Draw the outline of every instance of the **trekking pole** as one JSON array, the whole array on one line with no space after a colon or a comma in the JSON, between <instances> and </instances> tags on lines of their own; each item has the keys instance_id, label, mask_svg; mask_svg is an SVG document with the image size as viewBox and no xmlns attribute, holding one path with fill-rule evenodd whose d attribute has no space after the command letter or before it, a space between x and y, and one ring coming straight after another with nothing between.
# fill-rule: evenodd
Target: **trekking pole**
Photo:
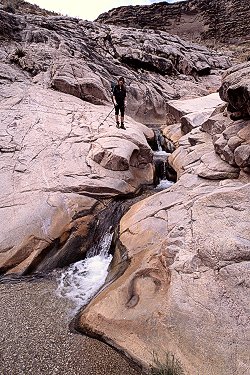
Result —
<instances>
[{"instance_id":1,"label":"trekking pole","mask_svg":"<svg viewBox=\"0 0 250 375\"><path fill-rule=\"evenodd\" d=\"M115 107L112 108L112 109L106 117L100 124L100 126L104 124L104 123L110 115L114 109Z\"/></svg>"}]
</instances>

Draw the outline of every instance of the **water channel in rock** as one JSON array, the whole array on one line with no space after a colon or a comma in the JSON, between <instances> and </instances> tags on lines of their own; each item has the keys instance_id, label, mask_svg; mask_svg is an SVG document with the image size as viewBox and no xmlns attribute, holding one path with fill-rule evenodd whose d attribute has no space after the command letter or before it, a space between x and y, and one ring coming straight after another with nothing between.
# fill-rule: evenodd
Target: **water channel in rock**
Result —
<instances>
[{"instance_id":1,"label":"water channel in rock","mask_svg":"<svg viewBox=\"0 0 250 375\"><path fill-rule=\"evenodd\" d=\"M134 198L121 201L121 200L114 204L113 208L107 215L113 218L111 225L107 228L107 220L105 225L101 224L101 233L99 242L89 249L84 259L72 264L61 272L58 278L58 284L57 293L60 297L64 297L73 301L74 307L71 313L72 316L76 314L78 310L84 306L92 299L105 283L108 274L109 266L112 260L112 256L110 253L110 249L115 228L119 223L120 219L127 209L137 201L142 200L145 196L168 188L172 186L176 179L176 174L171 168L168 163L168 157L171 153L164 150L162 146L163 140L161 133L158 129L155 132L155 140L153 148L155 169L155 177L154 190L147 189L143 194ZM101 216L105 219L105 214Z\"/></svg>"},{"instance_id":2,"label":"water channel in rock","mask_svg":"<svg viewBox=\"0 0 250 375\"><path fill-rule=\"evenodd\" d=\"M31 274L27 274L23 276L9 275L0 278L0 285L1 293L0 302L2 318L2 343L4 360L0 365L0 370L4 373L14 375L33 373L45 373L49 375L55 373L74 374L117 375L122 367L124 375L140 375L141 371L133 367L109 347L83 335L76 335L71 332L68 325L79 309L86 305L104 286L108 276L116 241L119 237L119 222L124 213L135 203L155 193L172 185L175 177L167 161L169 154L169 150L164 150L159 142L161 133L157 133L154 152L155 174L154 186L143 189L137 196L107 200L106 207L98 215L95 224L94 242L87 252L84 259L74 260L74 254L72 254L72 263L63 268L48 272L33 270ZM56 368L60 372L53 372ZM13 339L16 345L12 344Z\"/></svg>"},{"instance_id":3,"label":"water channel in rock","mask_svg":"<svg viewBox=\"0 0 250 375\"><path fill-rule=\"evenodd\" d=\"M87 304L103 285L108 274L108 269L112 259L112 256L109 252L112 240L113 233L106 232L102 237L98 247L96 245L88 251L85 259L77 262L69 266L68 268L61 272L58 278L58 283L57 294L61 297L65 297L70 299L73 301L74 307L72 315L76 314L81 307Z\"/></svg>"}]
</instances>

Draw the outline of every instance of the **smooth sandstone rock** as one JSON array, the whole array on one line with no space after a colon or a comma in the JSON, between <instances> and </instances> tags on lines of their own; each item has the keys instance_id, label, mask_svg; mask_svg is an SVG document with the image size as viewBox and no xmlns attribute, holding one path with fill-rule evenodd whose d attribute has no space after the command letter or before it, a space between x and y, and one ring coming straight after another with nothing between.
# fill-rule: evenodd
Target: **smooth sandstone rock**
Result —
<instances>
[{"instance_id":1,"label":"smooth sandstone rock","mask_svg":"<svg viewBox=\"0 0 250 375\"><path fill-rule=\"evenodd\" d=\"M103 104L109 102L111 94L110 83L120 76L125 76L128 93L128 100L127 113L137 120L146 124L158 123L162 124L165 120L165 102L176 97L204 95L208 94L212 87L218 88L220 84L220 76L219 69L231 66L228 58L215 54L206 48L182 40L176 36L172 36L167 33L162 33L111 26L61 16L47 17L25 14L25 21L22 15L9 14L0 10L4 29L13 28L8 33L3 35L7 42L5 61L8 64L10 59L13 64L33 76L33 82L78 97L95 104ZM207 69L206 75L199 78L201 84L197 85L194 71ZM135 44L135 40L141 42Z\"/></svg>"},{"instance_id":2,"label":"smooth sandstone rock","mask_svg":"<svg viewBox=\"0 0 250 375\"><path fill-rule=\"evenodd\" d=\"M127 249L130 263L123 275L104 291L82 312L79 323L82 330L90 331L103 338L118 348L125 348L128 354L146 364L152 362L152 353L156 352L163 361L165 352L174 352L187 372L194 374L199 373L210 375L217 372L221 375L240 374L248 368L248 341L247 302L244 285L248 284L249 250L250 245L248 216L250 185L234 184L227 186L212 185L201 179L195 180L195 176L185 175L169 191L161 192L135 205L123 218L121 224L121 245ZM231 278L232 273L239 276L241 281L236 276ZM240 343L241 351L236 350ZM244 240L240 237L244 232ZM231 225L227 226L230 219ZM240 312L240 324L238 318Z\"/></svg>"},{"instance_id":3,"label":"smooth sandstone rock","mask_svg":"<svg viewBox=\"0 0 250 375\"><path fill-rule=\"evenodd\" d=\"M146 31L135 32L134 36L127 29L103 26L66 17L37 17L8 15L1 18L1 37L6 38L4 49L0 54L3 64L1 79L1 140L1 199L4 218L0 230L4 237L1 250L5 272L46 271L48 259L55 267L68 257L72 247L77 248L79 236L91 242L91 224L101 198L134 193L143 184L152 183L153 169L151 162L152 155L145 138L153 138L152 132L127 116L127 130L122 132L114 127L114 119L107 117L113 107L91 104L95 101L99 104L110 96L110 80L121 75L127 76L130 114L148 124L156 119L162 124L165 114L164 101L183 95L195 95L199 92L206 93L207 89L199 89L191 74L227 66L227 60L216 59L208 50L180 41L178 37ZM100 337L146 365L152 362L153 351L163 360L166 352L172 351L190 373L230 375L240 375L249 369L247 305L246 290L249 283L249 175L239 168L233 168L213 155L213 139L202 135L201 129L197 128L177 140L179 147L172 157L172 164L178 172L178 182L168 190L154 195L132 207L122 220L117 250L128 252L123 275L99 294L80 316L80 328ZM215 160L209 173L220 173L220 180L209 180L196 175L202 162L210 167L211 161L210 152ZM175 69L179 75L174 81L167 75ZM225 139L229 141L236 134L232 131ZM12 71L8 72L9 56L12 62ZM141 47L133 45L135 39L141 41ZM202 106L207 98L195 102ZM49 90L52 84L60 92ZM80 253L86 251L85 247L78 247ZM137 66L141 59L144 67ZM158 56L158 51L163 51L163 56ZM16 40L23 50L17 48ZM121 256L117 261L125 261ZM200 83L205 82L200 76Z\"/></svg>"},{"instance_id":4,"label":"smooth sandstone rock","mask_svg":"<svg viewBox=\"0 0 250 375\"><path fill-rule=\"evenodd\" d=\"M182 117L192 113L194 117L196 112L200 113L201 112L209 114L208 110L214 110L214 108L223 104L223 102L220 98L218 93L212 93L212 94L201 97L191 99L187 100L172 100L167 103L167 111L175 117L176 121L180 121ZM200 124L201 126L201 121Z\"/></svg>"},{"instance_id":5,"label":"smooth sandstone rock","mask_svg":"<svg viewBox=\"0 0 250 375\"><path fill-rule=\"evenodd\" d=\"M85 243L87 247L79 247L79 238L88 238L88 229L94 218L94 209L97 203L95 197L110 197L134 192L143 184L152 183L153 179L152 152L147 143L144 133L152 138L154 132L128 118L129 126L122 134L114 125L114 119L108 118L101 126L101 123L110 111L109 107L90 104L75 97L29 84L24 74L21 82L13 82L3 87L2 91L0 115L2 119L0 143L1 155L0 165L1 169L1 210L4 220L1 221L0 228L1 235L0 258L1 271L21 273L36 269L42 271L67 264L70 258L70 247L77 257L85 252L90 245L91 235ZM101 165L103 160L89 161L89 153L97 139L103 147L116 138L128 164L125 172L118 164ZM110 160L120 160L117 156L116 149L109 148ZM134 158L132 149L136 152L138 159ZM54 204L53 197L57 197ZM93 198L87 196L92 194Z\"/></svg>"},{"instance_id":6,"label":"smooth sandstone rock","mask_svg":"<svg viewBox=\"0 0 250 375\"><path fill-rule=\"evenodd\" d=\"M79 329L97 336L110 343L147 367L153 360L153 354L155 351L163 363L167 352L173 353L180 361L185 372L191 374L201 374L240 375L248 370L250 364L248 354L249 328L247 291L249 280L250 229L249 212L250 176L238 167L233 167L223 160L215 153L213 141L216 137L212 127L207 134L198 127L178 139L178 147L169 158L169 163L177 172L178 181L168 189L147 198L131 207L122 219L120 225L120 238L115 251L122 253L127 250L127 257L124 273L93 300L88 307L81 312L78 323ZM225 126L217 126L214 119L214 127L222 131L217 135L225 140L224 149L235 132ZM172 124L165 132L170 138L175 136L178 126ZM245 125L238 128L234 126L237 135L245 129ZM122 256L113 262L122 262Z\"/></svg>"}]
</instances>

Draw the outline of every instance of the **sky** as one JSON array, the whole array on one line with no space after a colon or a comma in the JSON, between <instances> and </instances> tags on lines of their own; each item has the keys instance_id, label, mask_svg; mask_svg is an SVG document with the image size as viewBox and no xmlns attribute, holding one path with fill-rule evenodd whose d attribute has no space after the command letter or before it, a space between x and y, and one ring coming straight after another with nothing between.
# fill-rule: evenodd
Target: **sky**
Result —
<instances>
[{"instance_id":1,"label":"sky","mask_svg":"<svg viewBox=\"0 0 250 375\"><path fill-rule=\"evenodd\" d=\"M162 0L112 0L85 0L81 1L77 0L27 0L29 3L36 4L40 7L47 10L54 11L60 13L64 15L76 17L86 20L92 21L98 17L101 13L106 12L111 9L121 6L134 5L148 5L154 3L161 2ZM173 3L182 0L168 0L169 3Z\"/></svg>"}]
</instances>

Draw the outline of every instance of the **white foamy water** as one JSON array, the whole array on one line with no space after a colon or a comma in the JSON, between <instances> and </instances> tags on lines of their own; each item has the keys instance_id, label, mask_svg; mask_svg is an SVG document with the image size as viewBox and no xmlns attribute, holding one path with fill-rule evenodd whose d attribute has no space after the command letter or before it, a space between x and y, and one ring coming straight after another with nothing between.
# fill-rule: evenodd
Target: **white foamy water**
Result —
<instances>
[{"instance_id":1,"label":"white foamy water","mask_svg":"<svg viewBox=\"0 0 250 375\"><path fill-rule=\"evenodd\" d=\"M113 256L108 254L113 234L106 233L103 237L98 247L91 249L84 260L74 263L62 272L58 281L59 283L57 290L57 294L61 297L67 298L73 301L74 307L73 314L81 307L87 304L94 296L104 284L108 273L108 268ZM99 250L99 254L97 254L98 248Z\"/></svg>"},{"instance_id":2,"label":"white foamy water","mask_svg":"<svg viewBox=\"0 0 250 375\"><path fill-rule=\"evenodd\" d=\"M154 151L154 156L160 156L169 157L167 156L171 155L171 153L161 150L156 150L158 151Z\"/></svg>"},{"instance_id":3,"label":"white foamy water","mask_svg":"<svg viewBox=\"0 0 250 375\"><path fill-rule=\"evenodd\" d=\"M164 180L160 180L159 184L154 188L158 190L163 190L168 188L174 184L175 183L166 179L162 179Z\"/></svg>"}]
</instances>

